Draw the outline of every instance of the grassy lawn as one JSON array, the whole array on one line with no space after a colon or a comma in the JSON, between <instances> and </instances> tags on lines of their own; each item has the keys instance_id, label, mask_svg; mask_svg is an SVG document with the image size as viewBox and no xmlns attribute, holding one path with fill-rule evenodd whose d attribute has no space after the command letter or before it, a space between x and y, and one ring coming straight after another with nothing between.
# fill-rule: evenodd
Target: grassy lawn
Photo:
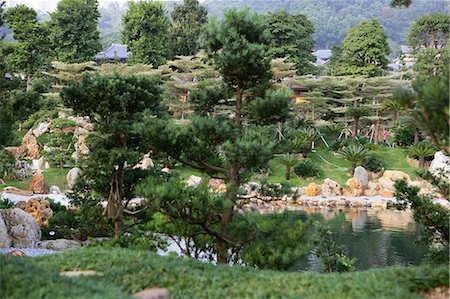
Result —
<instances>
[{"instance_id":1,"label":"grassy lawn","mask_svg":"<svg viewBox=\"0 0 450 299\"><path fill-rule=\"evenodd\" d=\"M236 266L218 266L189 259L174 257L162 257L147 251L138 251L116 248L87 248L85 249L69 250L64 253L33 258L22 258L0 255L0 291L3 299L12 298L130 298L130 295L145 288L156 287L168 288L172 294L171 298L319 298L419 298L416 292L450 284L447 266L431 267L427 266L413 267L396 267L343 274L293 273L259 270ZM96 276L67 278L59 276L57 272L71 270L93 270L102 274Z\"/></svg>"},{"instance_id":2,"label":"grassy lawn","mask_svg":"<svg viewBox=\"0 0 450 299\"><path fill-rule=\"evenodd\" d=\"M55 168L49 168L51 169L44 170L43 173L46 180L46 184L47 188L53 185L58 186L61 190L65 190L69 189L66 179L67 172L71 169L67 168L63 169ZM23 190L29 190L29 184L31 180L31 176L25 180L21 181L6 181L6 185L0 185L0 190L7 186L11 186L16 187Z\"/></svg>"}]
</instances>

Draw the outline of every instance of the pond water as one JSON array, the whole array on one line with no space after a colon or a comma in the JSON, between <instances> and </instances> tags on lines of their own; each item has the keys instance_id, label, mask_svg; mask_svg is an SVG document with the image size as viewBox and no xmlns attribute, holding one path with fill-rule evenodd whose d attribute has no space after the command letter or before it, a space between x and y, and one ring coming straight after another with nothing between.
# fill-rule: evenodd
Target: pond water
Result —
<instances>
[{"instance_id":1,"label":"pond water","mask_svg":"<svg viewBox=\"0 0 450 299\"><path fill-rule=\"evenodd\" d=\"M396 265L417 265L422 261L428 250L426 246L417 244L416 240L418 235L419 231L412 218L412 213L410 210L402 211L391 209L359 209L355 208L341 209L336 209L300 207L295 209L306 211L308 213L321 213L326 219L331 220L336 243L344 245L347 248L349 256L357 259L355 266L357 270L364 270ZM314 254L310 254L309 256L298 261L291 271L320 271L320 261Z\"/></svg>"}]
</instances>

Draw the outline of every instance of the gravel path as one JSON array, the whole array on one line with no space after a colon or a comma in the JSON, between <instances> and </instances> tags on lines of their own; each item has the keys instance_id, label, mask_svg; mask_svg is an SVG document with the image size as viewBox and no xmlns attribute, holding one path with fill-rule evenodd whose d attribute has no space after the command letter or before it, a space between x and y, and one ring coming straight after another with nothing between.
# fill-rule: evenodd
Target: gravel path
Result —
<instances>
[{"instance_id":1,"label":"gravel path","mask_svg":"<svg viewBox=\"0 0 450 299\"><path fill-rule=\"evenodd\" d=\"M12 248L0 248L0 254L6 254L14 250L19 250L26 254L27 256L31 256L31 257L43 255L48 254L53 254L61 252L62 251L57 251L45 249L33 248L16 248L10 247Z\"/></svg>"}]
</instances>

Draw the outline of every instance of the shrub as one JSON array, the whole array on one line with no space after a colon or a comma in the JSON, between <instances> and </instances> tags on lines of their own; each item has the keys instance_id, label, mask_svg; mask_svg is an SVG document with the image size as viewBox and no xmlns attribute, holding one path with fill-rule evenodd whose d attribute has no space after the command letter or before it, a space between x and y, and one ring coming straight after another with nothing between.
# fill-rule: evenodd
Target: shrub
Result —
<instances>
[{"instance_id":1,"label":"shrub","mask_svg":"<svg viewBox=\"0 0 450 299\"><path fill-rule=\"evenodd\" d=\"M0 179L3 178L8 178L13 174L15 166L16 159L12 153L6 150L2 149L0 149Z\"/></svg>"},{"instance_id":2,"label":"shrub","mask_svg":"<svg viewBox=\"0 0 450 299\"><path fill-rule=\"evenodd\" d=\"M367 170L371 171L372 172L379 172L383 170L384 168L384 164L382 160L375 155L370 155L368 156L363 158L361 165L362 166Z\"/></svg>"},{"instance_id":3,"label":"shrub","mask_svg":"<svg viewBox=\"0 0 450 299\"><path fill-rule=\"evenodd\" d=\"M77 124L73 121L65 118L57 118L53 120L51 125L51 129L63 129L69 127L75 126Z\"/></svg>"},{"instance_id":4,"label":"shrub","mask_svg":"<svg viewBox=\"0 0 450 299\"><path fill-rule=\"evenodd\" d=\"M303 178L307 178L318 177L320 176L322 172L319 166L310 160L309 159L305 159L301 161L294 167L294 173L298 176Z\"/></svg>"},{"instance_id":5,"label":"shrub","mask_svg":"<svg viewBox=\"0 0 450 299\"><path fill-rule=\"evenodd\" d=\"M9 198L3 198L1 199L0 200L0 209L9 209L14 207L15 205L14 201L13 203Z\"/></svg>"}]
</instances>

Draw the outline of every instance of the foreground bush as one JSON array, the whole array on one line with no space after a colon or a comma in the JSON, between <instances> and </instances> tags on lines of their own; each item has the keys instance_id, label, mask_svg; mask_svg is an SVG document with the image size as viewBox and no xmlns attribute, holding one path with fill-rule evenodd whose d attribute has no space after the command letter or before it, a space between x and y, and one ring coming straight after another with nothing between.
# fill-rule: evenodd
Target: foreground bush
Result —
<instances>
[{"instance_id":1,"label":"foreground bush","mask_svg":"<svg viewBox=\"0 0 450 299\"><path fill-rule=\"evenodd\" d=\"M64 253L36 258L19 258L0 255L0 292L3 298L132 298L127 295L149 287L161 287L168 288L172 294L171 299L180 298L330 298L420 298L416 292L442 286L448 286L449 276L447 267L398 267L343 274L291 273L258 270L242 267L216 266L206 263L174 257L161 257L145 251L136 251L124 249L114 249L88 248L90 249L71 250ZM58 271L75 270L96 270L104 275L70 278L58 276Z\"/></svg>"}]
</instances>

